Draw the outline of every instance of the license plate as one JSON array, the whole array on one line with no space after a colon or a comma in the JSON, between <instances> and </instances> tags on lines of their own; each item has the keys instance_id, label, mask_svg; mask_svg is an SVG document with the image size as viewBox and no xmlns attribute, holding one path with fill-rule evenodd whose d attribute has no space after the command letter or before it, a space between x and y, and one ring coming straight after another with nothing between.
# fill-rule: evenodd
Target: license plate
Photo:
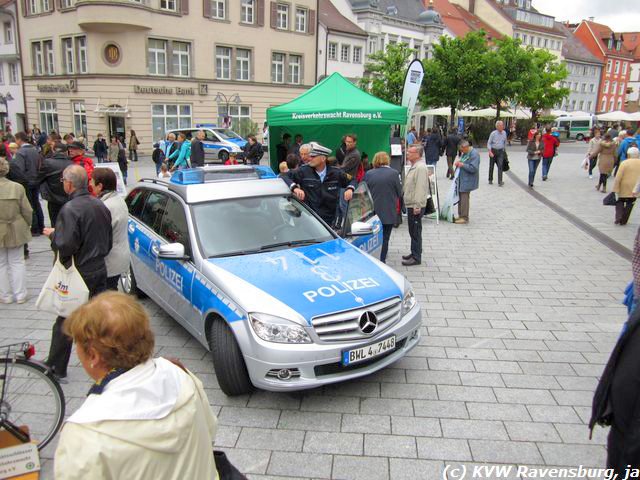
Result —
<instances>
[{"instance_id":1,"label":"license plate","mask_svg":"<svg viewBox=\"0 0 640 480\"><path fill-rule=\"evenodd\" d=\"M394 335L376 343L343 352L342 365L350 365L371 359L384 354L395 349L396 343L396 337Z\"/></svg>"}]
</instances>

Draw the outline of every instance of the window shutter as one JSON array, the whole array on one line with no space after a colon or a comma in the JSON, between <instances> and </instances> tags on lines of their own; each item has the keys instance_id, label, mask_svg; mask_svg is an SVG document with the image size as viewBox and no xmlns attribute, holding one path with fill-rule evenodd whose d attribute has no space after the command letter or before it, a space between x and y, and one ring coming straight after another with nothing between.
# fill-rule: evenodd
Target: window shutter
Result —
<instances>
[{"instance_id":1,"label":"window shutter","mask_svg":"<svg viewBox=\"0 0 640 480\"><path fill-rule=\"evenodd\" d=\"M316 11L314 10L309 10L308 27L308 34L311 35L315 35L316 27Z\"/></svg>"},{"instance_id":2,"label":"window shutter","mask_svg":"<svg viewBox=\"0 0 640 480\"><path fill-rule=\"evenodd\" d=\"M22 0L21 5L22 3L22 12L23 16L27 16L29 12L28 11L27 4L27 0Z\"/></svg>"},{"instance_id":3,"label":"window shutter","mask_svg":"<svg viewBox=\"0 0 640 480\"><path fill-rule=\"evenodd\" d=\"M270 16L270 24L271 28L276 29L277 27L277 3L272 1L271 3Z\"/></svg>"},{"instance_id":4,"label":"window shutter","mask_svg":"<svg viewBox=\"0 0 640 480\"><path fill-rule=\"evenodd\" d=\"M181 14L184 15L188 15L189 13L189 0L180 0Z\"/></svg>"},{"instance_id":5,"label":"window shutter","mask_svg":"<svg viewBox=\"0 0 640 480\"><path fill-rule=\"evenodd\" d=\"M257 25L260 26L264 26L264 22L265 6L264 4L265 0L257 0Z\"/></svg>"},{"instance_id":6,"label":"window shutter","mask_svg":"<svg viewBox=\"0 0 640 480\"><path fill-rule=\"evenodd\" d=\"M211 4L211 0L203 0L203 16L207 18L211 18L212 14Z\"/></svg>"}]
</instances>

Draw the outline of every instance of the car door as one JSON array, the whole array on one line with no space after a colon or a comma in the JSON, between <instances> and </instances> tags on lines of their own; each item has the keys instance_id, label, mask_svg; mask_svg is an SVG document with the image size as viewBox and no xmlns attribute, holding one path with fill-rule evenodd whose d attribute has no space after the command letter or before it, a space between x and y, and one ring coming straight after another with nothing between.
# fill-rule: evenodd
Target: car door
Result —
<instances>
[{"instance_id":1,"label":"car door","mask_svg":"<svg viewBox=\"0 0 640 480\"><path fill-rule=\"evenodd\" d=\"M374 211L374 206L372 197L366 183L362 182L357 187L354 192L351 200L348 204L342 231L345 232L348 241L355 246L372 255L379 258L382 244L382 225L378 217ZM365 222L372 226L372 234L354 237L350 237L351 225L356 222Z\"/></svg>"},{"instance_id":2,"label":"car door","mask_svg":"<svg viewBox=\"0 0 640 480\"><path fill-rule=\"evenodd\" d=\"M185 250L185 259L176 260L170 259L157 259L156 263L157 267L159 280L163 285L162 291L166 293L164 299L170 304L173 311L177 314L176 318L189 330L196 336L195 328L197 323L193 321L192 292L192 284L195 272L195 266L192 259L192 252L185 206L177 197L169 194L159 234L159 239L156 250L152 245L152 251L157 256L158 249L163 245L174 243L179 243L183 245Z\"/></svg>"},{"instance_id":3,"label":"car door","mask_svg":"<svg viewBox=\"0 0 640 480\"><path fill-rule=\"evenodd\" d=\"M220 149L220 144L219 139L216 134L212 131L208 129L204 129L205 137L203 144L205 155L205 163L219 162L218 154Z\"/></svg>"},{"instance_id":4,"label":"car door","mask_svg":"<svg viewBox=\"0 0 640 480\"><path fill-rule=\"evenodd\" d=\"M143 291L147 291L149 286L148 281L149 275L152 271L148 259L148 253L150 242L150 236L147 228L142 221L142 216L145 205L150 192L148 189L140 188L136 188L130 192L125 201L128 207L129 212L128 229L128 236L131 264L138 285Z\"/></svg>"}]
</instances>

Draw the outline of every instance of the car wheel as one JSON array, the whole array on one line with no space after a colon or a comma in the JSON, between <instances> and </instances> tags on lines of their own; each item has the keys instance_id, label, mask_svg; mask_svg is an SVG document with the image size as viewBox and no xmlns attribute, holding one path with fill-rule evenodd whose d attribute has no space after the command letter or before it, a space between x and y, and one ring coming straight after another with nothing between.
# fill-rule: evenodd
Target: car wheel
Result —
<instances>
[{"instance_id":1,"label":"car wheel","mask_svg":"<svg viewBox=\"0 0 640 480\"><path fill-rule=\"evenodd\" d=\"M217 319L213 321L209 331L208 339L214 362L214 368L219 385L221 389L226 395L231 396L246 394L252 391L253 386L250 380L243 356L231 329L225 321L221 319Z\"/></svg>"},{"instance_id":2,"label":"car wheel","mask_svg":"<svg viewBox=\"0 0 640 480\"><path fill-rule=\"evenodd\" d=\"M123 292L129 295L133 295L139 298L146 298L146 294L138 288L136 279L131 265L129 265L129 269L126 273L121 275L120 280L120 284Z\"/></svg>"},{"instance_id":3,"label":"car wheel","mask_svg":"<svg viewBox=\"0 0 640 480\"><path fill-rule=\"evenodd\" d=\"M580 141L584 140L584 135L580 134L577 134L576 139L578 141Z\"/></svg>"},{"instance_id":4,"label":"car wheel","mask_svg":"<svg viewBox=\"0 0 640 480\"><path fill-rule=\"evenodd\" d=\"M226 162L229 158L229 154L227 151L223 150L219 152L219 158L222 162Z\"/></svg>"}]
</instances>

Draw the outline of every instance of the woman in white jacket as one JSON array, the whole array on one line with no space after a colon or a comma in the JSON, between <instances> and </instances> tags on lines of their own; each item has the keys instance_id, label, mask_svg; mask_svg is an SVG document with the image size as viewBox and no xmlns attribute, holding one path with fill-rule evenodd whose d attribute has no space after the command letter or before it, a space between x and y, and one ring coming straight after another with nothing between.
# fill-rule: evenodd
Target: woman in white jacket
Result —
<instances>
[{"instance_id":1,"label":"woman in white jacket","mask_svg":"<svg viewBox=\"0 0 640 480\"><path fill-rule=\"evenodd\" d=\"M130 254L128 239L128 209L124 199L117 193L117 179L114 171L108 168L94 168L90 181L94 193L100 198L111 213L112 235L113 242L111 250L105 259L107 271L107 289L117 291L120 277L129 270Z\"/></svg>"},{"instance_id":2,"label":"woman in white jacket","mask_svg":"<svg viewBox=\"0 0 640 480\"><path fill-rule=\"evenodd\" d=\"M65 322L65 332L74 339L80 361L88 375L96 381L83 405L66 421L55 456L55 478L59 480L148 480L214 480L218 479L212 449L217 422L200 381L188 371L163 358L153 359L154 337L149 325L149 318L143 307L131 297L117 292L105 292L76 310Z\"/></svg>"}]
</instances>

